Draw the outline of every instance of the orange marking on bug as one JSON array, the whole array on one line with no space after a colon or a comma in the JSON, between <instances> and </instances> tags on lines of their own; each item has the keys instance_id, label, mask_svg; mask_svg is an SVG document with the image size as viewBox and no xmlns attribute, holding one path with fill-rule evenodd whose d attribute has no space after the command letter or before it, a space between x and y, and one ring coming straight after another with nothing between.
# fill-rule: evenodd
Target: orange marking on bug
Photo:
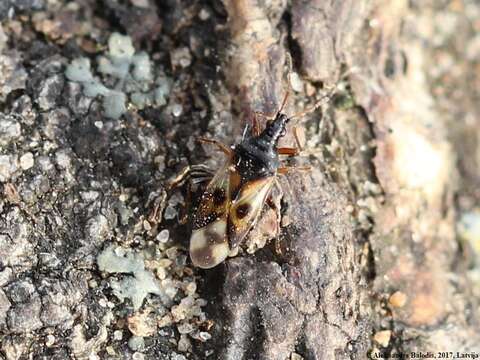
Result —
<instances>
[{"instance_id":1,"label":"orange marking on bug","mask_svg":"<svg viewBox=\"0 0 480 360\"><path fill-rule=\"evenodd\" d=\"M294 156L298 155L299 151L297 148L289 148L283 147L285 148L278 148L278 154L283 155Z\"/></svg>"}]
</instances>

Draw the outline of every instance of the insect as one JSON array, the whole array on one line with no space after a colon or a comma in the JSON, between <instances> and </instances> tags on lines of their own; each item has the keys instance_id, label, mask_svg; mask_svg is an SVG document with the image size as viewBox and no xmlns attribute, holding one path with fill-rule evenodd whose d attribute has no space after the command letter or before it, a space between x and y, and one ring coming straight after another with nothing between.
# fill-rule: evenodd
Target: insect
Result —
<instances>
[{"instance_id":1,"label":"insect","mask_svg":"<svg viewBox=\"0 0 480 360\"><path fill-rule=\"evenodd\" d=\"M282 113L290 91L287 92L278 111L267 123L265 128L261 132L255 115L249 132L245 131L242 140L236 145L229 147L213 139L199 138L200 141L214 145L226 155L226 161L209 182L202 196L196 213L194 217L189 251L192 262L195 266L206 269L214 267L224 261L230 253L237 249L242 241L256 224L261 216L265 203L274 204L269 197L274 186L279 186L278 179L278 174L286 174L289 170L299 168L284 166L279 157L283 155L294 156L299 153L300 145L295 131L297 148L283 147L278 146L279 141L286 133L287 124L294 118L299 118L319 108L325 98L330 99L337 87L335 86L328 94L320 98L311 108L291 116Z\"/></svg>"},{"instance_id":2,"label":"insect","mask_svg":"<svg viewBox=\"0 0 480 360\"><path fill-rule=\"evenodd\" d=\"M193 228L190 240L190 256L193 264L198 267L207 269L214 267L224 261L231 251L235 250L259 220L264 207L274 186L279 186L277 176L281 174L286 174L292 167L284 166L280 159L280 155L294 156L298 154L300 147L296 132L297 148L278 147L279 140L286 134L287 124L295 117L303 116L319 107L319 101L310 109L290 117L282 112L289 93L287 92L280 108L272 119L268 121L264 130L260 130L255 116L249 133L245 131L242 141L232 147L227 146L215 140L200 138L200 141L213 144L226 155L226 160L224 164L217 172L207 186L201 198L193 223Z\"/></svg>"}]
</instances>

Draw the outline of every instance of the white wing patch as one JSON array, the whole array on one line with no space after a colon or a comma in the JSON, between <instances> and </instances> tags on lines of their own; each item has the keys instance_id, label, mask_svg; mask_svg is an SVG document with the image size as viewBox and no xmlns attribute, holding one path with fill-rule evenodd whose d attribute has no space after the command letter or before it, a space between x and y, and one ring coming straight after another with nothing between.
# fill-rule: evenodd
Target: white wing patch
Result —
<instances>
[{"instance_id":1,"label":"white wing patch","mask_svg":"<svg viewBox=\"0 0 480 360\"><path fill-rule=\"evenodd\" d=\"M226 230L227 226L225 217L220 218L203 227L193 231L190 241L190 256L193 264L198 267L206 269L214 267L224 261L228 255L230 251L229 245L227 239L227 234Z\"/></svg>"}]
</instances>

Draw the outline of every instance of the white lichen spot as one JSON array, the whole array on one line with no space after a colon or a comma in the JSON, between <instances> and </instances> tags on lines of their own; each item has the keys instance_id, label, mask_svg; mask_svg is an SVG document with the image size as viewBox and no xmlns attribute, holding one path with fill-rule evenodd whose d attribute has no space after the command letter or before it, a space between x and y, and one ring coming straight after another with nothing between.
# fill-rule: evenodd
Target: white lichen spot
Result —
<instances>
[{"instance_id":1,"label":"white lichen spot","mask_svg":"<svg viewBox=\"0 0 480 360\"><path fill-rule=\"evenodd\" d=\"M32 153L31 152L27 152L20 157L20 165L23 170L27 170L33 167L34 165L34 157Z\"/></svg>"},{"instance_id":2,"label":"white lichen spot","mask_svg":"<svg viewBox=\"0 0 480 360\"><path fill-rule=\"evenodd\" d=\"M132 103L140 109L142 109L153 104L153 95L150 93L135 92L130 96Z\"/></svg>"},{"instance_id":3,"label":"white lichen spot","mask_svg":"<svg viewBox=\"0 0 480 360\"><path fill-rule=\"evenodd\" d=\"M159 106L163 106L167 104L166 100L171 90L171 80L165 77L158 77L155 82L157 86L154 91L153 94L154 99L155 103Z\"/></svg>"},{"instance_id":4,"label":"white lichen spot","mask_svg":"<svg viewBox=\"0 0 480 360\"><path fill-rule=\"evenodd\" d=\"M85 81L87 82L83 82L83 92L86 96L91 97L95 97L100 95L103 96L107 96L110 92L110 90L98 81Z\"/></svg>"},{"instance_id":5,"label":"white lichen spot","mask_svg":"<svg viewBox=\"0 0 480 360\"><path fill-rule=\"evenodd\" d=\"M128 344L129 348L134 351L144 350L145 346L144 338L139 336L133 336L129 339Z\"/></svg>"},{"instance_id":6,"label":"white lichen spot","mask_svg":"<svg viewBox=\"0 0 480 360\"><path fill-rule=\"evenodd\" d=\"M173 116L178 117L182 114L183 109L181 105L179 104L174 104L171 109L171 112Z\"/></svg>"},{"instance_id":7,"label":"white lichen spot","mask_svg":"<svg viewBox=\"0 0 480 360\"><path fill-rule=\"evenodd\" d=\"M160 242L161 243L167 243L169 239L169 230L167 229L162 229L164 230L160 231L156 237L156 240Z\"/></svg>"},{"instance_id":8,"label":"white lichen spot","mask_svg":"<svg viewBox=\"0 0 480 360\"><path fill-rule=\"evenodd\" d=\"M119 341L123 339L123 332L120 330L116 330L115 332L114 330L113 336L114 340Z\"/></svg>"}]
</instances>

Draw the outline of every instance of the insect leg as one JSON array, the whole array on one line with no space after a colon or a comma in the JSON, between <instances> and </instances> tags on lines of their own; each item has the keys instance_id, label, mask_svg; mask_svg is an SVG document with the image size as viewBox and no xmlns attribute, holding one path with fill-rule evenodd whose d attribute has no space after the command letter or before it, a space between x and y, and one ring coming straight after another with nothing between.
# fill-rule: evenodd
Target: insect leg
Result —
<instances>
[{"instance_id":1,"label":"insect leg","mask_svg":"<svg viewBox=\"0 0 480 360\"><path fill-rule=\"evenodd\" d=\"M291 119L296 118L300 118L306 115L311 113L321 107L324 103L328 102L331 98L331 95L333 95L333 92L321 97L314 105L306 109L305 110L295 114L290 117Z\"/></svg>"},{"instance_id":2,"label":"insect leg","mask_svg":"<svg viewBox=\"0 0 480 360\"><path fill-rule=\"evenodd\" d=\"M200 138L196 139L200 142L209 143L215 145L225 154L230 157L233 154L231 149L229 147L218 141L217 140L200 137Z\"/></svg>"},{"instance_id":3,"label":"insect leg","mask_svg":"<svg viewBox=\"0 0 480 360\"><path fill-rule=\"evenodd\" d=\"M186 166L173 180L169 182L168 189L171 190L180 187L190 175L191 171L192 171L190 166Z\"/></svg>"},{"instance_id":4,"label":"insect leg","mask_svg":"<svg viewBox=\"0 0 480 360\"><path fill-rule=\"evenodd\" d=\"M254 112L253 115L251 132L252 134L252 136L257 137L260 135L260 128L257 117L257 112Z\"/></svg>"},{"instance_id":5,"label":"insect leg","mask_svg":"<svg viewBox=\"0 0 480 360\"><path fill-rule=\"evenodd\" d=\"M298 148L281 147L277 149L278 154L281 155L295 156L299 154L299 152Z\"/></svg>"},{"instance_id":6,"label":"insect leg","mask_svg":"<svg viewBox=\"0 0 480 360\"><path fill-rule=\"evenodd\" d=\"M286 104L288 98L291 92L291 81L292 63L292 59L290 53L286 52L286 58L288 66L287 81L287 89L283 100L281 106L278 111L277 113L281 113L283 110Z\"/></svg>"},{"instance_id":7,"label":"insect leg","mask_svg":"<svg viewBox=\"0 0 480 360\"><path fill-rule=\"evenodd\" d=\"M287 101L290 94L290 89L289 91L290 86L287 91L282 102L281 106L277 112L277 113L281 113L283 110L285 106Z\"/></svg>"},{"instance_id":8,"label":"insect leg","mask_svg":"<svg viewBox=\"0 0 480 360\"><path fill-rule=\"evenodd\" d=\"M179 223L183 225L187 223L189 218L188 210L190 209L190 206L192 202L192 192L193 194L192 188L190 183L188 183L187 188L186 198L185 202L183 206L181 206L179 213Z\"/></svg>"},{"instance_id":9,"label":"insect leg","mask_svg":"<svg viewBox=\"0 0 480 360\"><path fill-rule=\"evenodd\" d=\"M193 190L192 189L192 185L208 182L213 178L214 174L212 170L203 165L192 165L184 168L179 175L176 176L169 184L167 188L169 192L186 185L186 199L185 203L181 208L179 214L179 223L184 224L188 221L188 212L192 199ZM152 216L158 218L164 210L159 211L158 207L155 207ZM168 194L165 193L165 201Z\"/></svg>"},{"instance_id":10,"label":"insect leg","mask_svg":"<svg viewBox=\"0 0 480 360\"><path fill-rule=\"evenodd\" d=\"M297 144L297 147L298 151L302 151L303 149L303 148L298 135L298 128L295 124L292 129L296 144Z\"/></svg>"},{"instance_id":11,"label":"insect leg","mask_svg":"<svg viewBox=\"0 0 480 360\"><path fill-rule=\"evenodd\" d=\"M356 68L352 68L342 74L334 86L314 104L310 107L289 117L292 119L295 118L300 118L310 113L311 113L319 108L324 104L330 101L333 97L336 91L339 90L341 84L343 80L347 79L350 75L355 73L359 70Z\"/></svg>"},{"instance_id":12,"label":"insect leg","mask_svg":"<svg viewBox=\"0 0 480 360\"><path fill-rule=\"evenodd\" d=\"M168 186L168 190L170 190L183 186L187 180L191 179L195 183L203 182L209 180L213 177L214 173L211 169L203 165L193 165L191 166L186 166L174 179L170 181Z\"/></svg>"},{"instance_id":13,"label":"insect leg","mask_svg":"<svg viewBox=\"0 0 480 360\"><path fill-rule=\"evenodd\" d=\"M254 111L254 114L265 118L268 120L273 120L275 118L276 114L277 113L273 114L269 114L262 112L258 111Z\"/></svg>"},{"instance_id":14,"label":"insect leg","mask_svg":"<svg viewBox=\"0 0 480 360\"><path fill-rule=\"evenodd\" d=\"M282 166L284 167L279 167L277 171L279 174L283 174L284 175L292 171L310 171L312 167L308 166Z\"/></svg>"}]
</instances>

